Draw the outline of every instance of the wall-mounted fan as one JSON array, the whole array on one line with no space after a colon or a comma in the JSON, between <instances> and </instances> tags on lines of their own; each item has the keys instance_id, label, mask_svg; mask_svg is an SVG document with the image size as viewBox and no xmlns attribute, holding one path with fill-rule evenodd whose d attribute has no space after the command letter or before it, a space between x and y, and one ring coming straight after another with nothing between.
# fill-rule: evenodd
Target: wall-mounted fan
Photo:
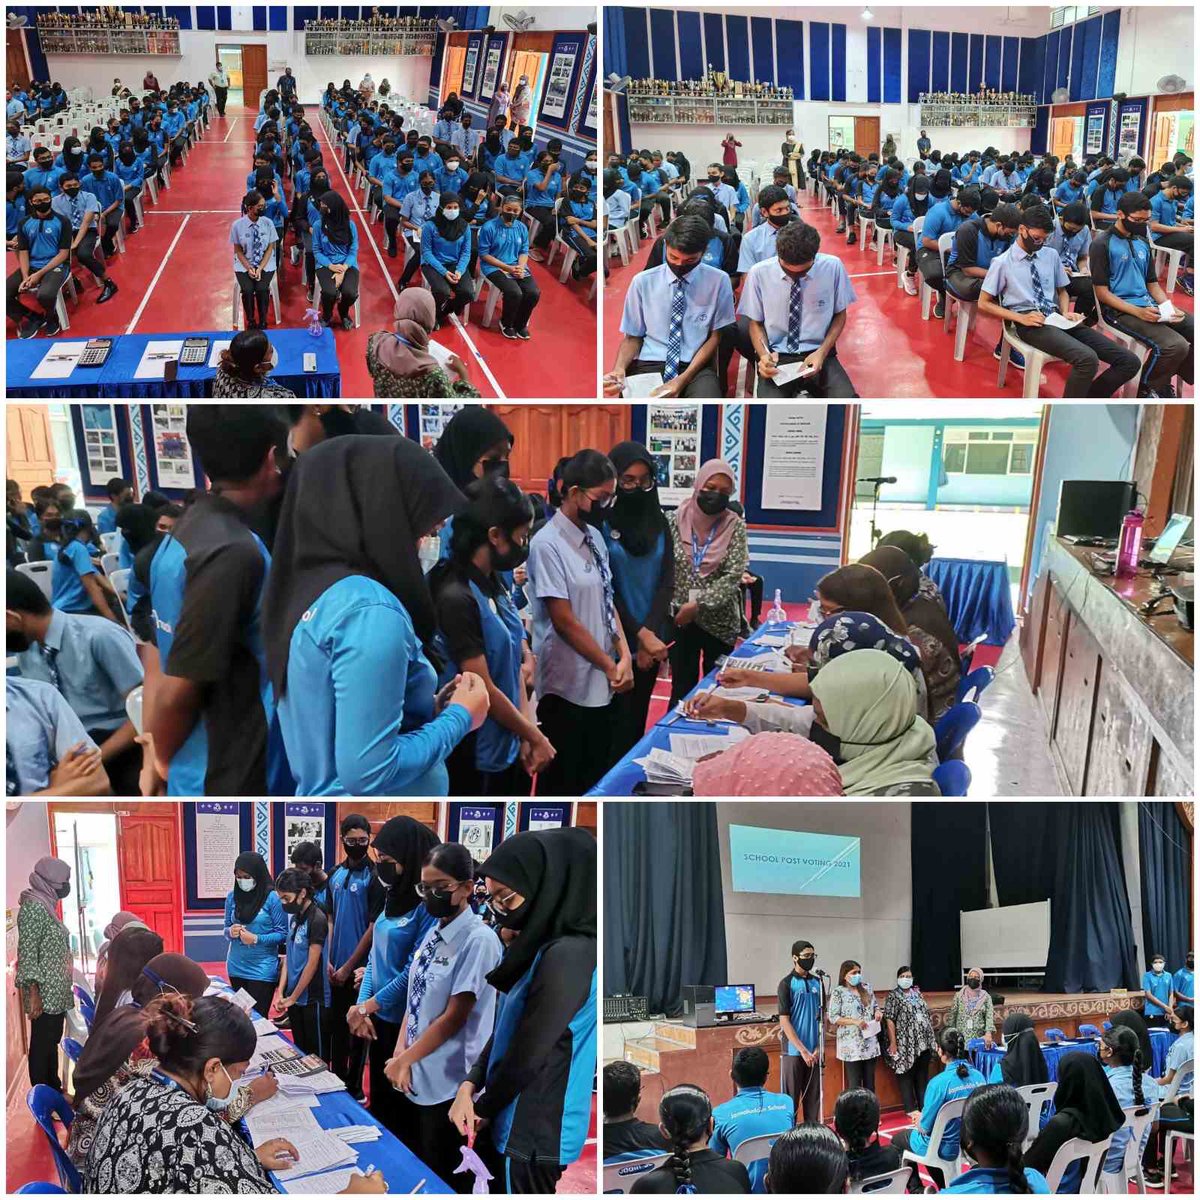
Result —
<instances>
[{"instance_id":1,"label":"wall-mounted fan","mask_svg":"<svg viewBox=\"0 0 1200 1200\"><path fill-rule=\"evenodd\" d=\"M535 23L536 19L535 15L528 13L523 9L515 15L505 13L503 17L506 24L512 29L518 32L524 32L530 29Z\"/></svg>"}]
</instances>

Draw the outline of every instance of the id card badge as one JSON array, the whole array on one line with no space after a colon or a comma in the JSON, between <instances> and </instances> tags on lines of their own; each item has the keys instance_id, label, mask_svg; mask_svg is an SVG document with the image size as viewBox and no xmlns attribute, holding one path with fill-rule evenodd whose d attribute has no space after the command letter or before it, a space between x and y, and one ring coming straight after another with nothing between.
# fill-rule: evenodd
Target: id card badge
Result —
<instances>
[{"instance_id":1,"label":"id card badge","mask_svg":"<svg viewBox=\"0 0 1200 1200\"><path fill-rule=\"evenodd\" d=\"M689 590L688 597L689 603L698 603L701 597L701 589L695 588Z\"/></svg>"}]
</instances>

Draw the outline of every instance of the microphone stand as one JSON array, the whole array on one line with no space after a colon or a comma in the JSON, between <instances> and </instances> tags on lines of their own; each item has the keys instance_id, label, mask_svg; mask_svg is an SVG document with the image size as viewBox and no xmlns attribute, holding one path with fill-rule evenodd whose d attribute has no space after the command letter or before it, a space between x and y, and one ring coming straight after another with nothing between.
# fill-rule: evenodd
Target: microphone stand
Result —
<instances>
[{"instance_id":1,"label":"microphone stand","mask_svg":"<svg viewBox=\"0 0 1200 1200\"><path fill-rule=\"evenodd\" d=\"M826 1066L826 1029L827 993L826 988L828 976L822 972L817 975L820 988L820 995L818 1029L819 1030L818 1045L818 1123L823 1124L824 1078ZM876 493L878 493L879 484L876 484Z\"/></svg>"},{"instance_id":2,"label":"microphone stand","mask_svg":"<svg viewBox=\"0 0 1200 1200\"><path fill-rule=\"evenodd\" d=\"M870 540L871 548L874 548L881 534L876 522L877 508L882 482L883 481L877 479L873 485L873 496L870 529Z\"/></svg>"}]
</instances>

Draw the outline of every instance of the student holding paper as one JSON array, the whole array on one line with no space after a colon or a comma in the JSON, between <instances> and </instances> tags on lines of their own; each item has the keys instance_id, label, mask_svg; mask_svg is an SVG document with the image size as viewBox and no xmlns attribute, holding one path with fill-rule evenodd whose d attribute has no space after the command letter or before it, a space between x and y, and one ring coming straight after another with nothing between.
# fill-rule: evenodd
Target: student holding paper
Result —
<instances>
[{"instance_id":1,"label":"student holding paper","mask_svg":"<svg viewBox=\"0 0 1200 1200\"><path fill-rule=\"evenodd\" d=\"M255 1007L261 1016L269 1015L279 973L279 951L287 935L287 923L280 899L273 889L271 877L263 857L254 851L238 855L234 865L234 887L226 897L223 932L229 943L227 962L230 985L234 990L243 989L254 998Z\"/></svg>"},{"instance_id":2,"label":"student holding paper","mask_svg":"<svg viewBox=\"0 0 1200 1200\"><path fill-rule=\"evenodd\" d=\"M842 963L829 1005L828 1018L836 1030L836 1055L843 1065L845 1089L864 1088L873 1092L875 1088L875 1066L880 1054L879 1033L882 1014L871 988L863 980L861 964L851 959Z\"/></svg>"},{"instance_id":3,"label":"student holding paper","mask_svg":"<svg viewBox=\"0 0 1200 1200\"><path fill-rule=\"evenodd\" d=\"M294 1044L303 1052L317 1055L329 1063L331 1056L330 1025L331 988L328 969L329 920L324 910L314 900L312 880L305 870L293 867L281 873L275 886L283 911L291 917L276 1001L277 1007L289 1014Z\"/></svg>"}]
</instances>

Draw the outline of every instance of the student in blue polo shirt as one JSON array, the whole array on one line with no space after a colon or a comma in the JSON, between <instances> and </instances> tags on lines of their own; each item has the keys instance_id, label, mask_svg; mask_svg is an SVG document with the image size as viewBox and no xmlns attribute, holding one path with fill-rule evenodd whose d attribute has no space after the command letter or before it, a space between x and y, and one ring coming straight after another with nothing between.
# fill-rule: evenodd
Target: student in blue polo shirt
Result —
<instances>
[{"instance_id":1,"label":"student in blue polo shirt","mask_svg":"<svg viewBox=\"0 0 1200 1200\"><path fill-rule=\"evenodd\" d=\"M1129 180L1128 172L1118 168L1101 175L1089 184L1090 204L1092 220L1101 228L1112 223L1116 219L1118 201L1127 191L1126 185Z\"/></svg>"},{"instance_id":2,"label":"student in blue polo shirt","mask_svg":"<svg viewBox=\"0 0 1200 1200\"><path fill-rule=\"evenodd\" d=\"M941 235L954 232L981 208L981 196L977 187L963 187L957 194L931 206L927 212L922 230L921 244L917 252L917 264L925 283L939 294L934 310L934 316L940 320L944 315L946 286L938 250L938 240Z\"/></svg>"},{"instance_id":3,"label":"student in blue polo shirt","mask_svg":"<svg viewBox=\"0 0 1200 1200\"><path fill-rule=\"evenodd\" d=\"M478 248L483 274L504 295L499 327L504 336L530 340L528 322L541 297L540 290L526 262L530 254L528 229L520 219L521 199L514 194L503 198L499 215L485 222L479 231Z\"/></svg>"},{"instance_id":4,"label":"student in blue polo shirt","mask_svg":"<svg viewBox=\"0 0 1200 1200\"><path fill-rule=\"evenodd\" d=\"M534 261L544 261L544 251L554 237L556 226L555 205L562 191L562 164L554 159L548 152L543 151L525 176L525 199L526 211L538 222L538 228L533 240L533 249L530 254Z\"/></svg>"},{"instance_id":5,"label":"student in blue polo shirt","mask_svg":"<svg viewBox=\"0 0 1200 1200\"><path fill-rule=\"evenodd\" d=\"M333 925L328 951L328 968L331 986L330 1068L345 1082L351 1095L361 1101L367 1045L364 1040L351 1034L347 1024L348 1013L357 1001L358 990L354 983L354 971L364 962L371 949L375 921L383 909L387 891L376 875L375 864L368 854L371 829L369 819L361 814L350 813L342 818L339 829L344 858L329 875L328 885Z\"/></svg>"},{"instance_id":6,"label":"student in blue polo shirt","mask_svg":"<svg viewBox=\"0 0 1200 1200\"><path fill-rule=\"evenodd\" d=\"M1142 370L1140 395L1174 398L1174 376L1181 375L1189 384L1193 379L1193 316L1176 309L1167 321L1159 322L1160 306L1169 301L1157 278L1147 234L1151 212L1150 201L1143 193L1124 193L1117 202L1117 216L1110 229L1095 237L1088 258L1096 296L1107 324L1145 345L1150 350Z\"/></svg>"},{"instance_id":7,"label":"student in blue polo shirt","mask_svg":"<svg viewBox=\"0 0 1200 1200\"><path fill-rule=\"evenodd\" d=\"M15 249L18 230L21 222L27 214L23 174L9 171L6 178L6 245L9 250Z\"/></svg>"},{"instance_id":8,"label":"student in blue polo shirt","mask_svg":"<svg viewBox=\"0 0 1200 1200\"><path fill-rule=\"evenodd\" d=\"M131 503L134 499L132 482L121 477L113 477L107 481L105 490L109 500L108 504L102 509L96 521L96 529L100 534L111 533L117 531L117 511L125 504Z\"/></svg>"},{"instance_id":9,"label":"student in blue polo shirt","mask_svg":"<svg viewBox=\"0 0 1200 1200\"><path fill-rule=\"evenodd\" d=\"M820 1041L820 1014L823 1002L821 981L814 973L816 955L812 942L802 939L794 942L791 952L793 970L778 983L778 1000L780 1025L785 1037L784 1051L780 1058L781 1087L793 1102L797 1118L807 1122L820 1122L821 1105L819 1069Z\"/></svg>"},{"instance_id":10,"label":"student in blue polo shirt","mask_svg":"<svg viewBox=\"0 0 1200 1200\"><path fill-rule=\"evenodd\" d=\"M281 873L275 884L275 890L283 911L290 919L284 946L285 952L280 972L276 1005L288 1014L294 1042L297 1048L307 1054L314 1054L329 1063L331 1048L331 985L328 972L329 952L329 921L325 912L313 897L310 876L300 868L289 868Z\"/></svg>"},{"instance_id":11,"label":"student in blue polo shirt","mask_svg":"<svg viewBox=\"0 0 1200 1200\"><path fill-rule=\"evenodd\" d=\"M298 795L446 795L448 783L444 760L467 733L483 724L489 706L483 681L468 673L440 693L425 648L433 643L437 620L418 556L417 543L463 504L462 497L435 459L415 443L403 438L332 438L299 456L293 465L274 543L274 561L265 599L264 619L270 675L278 701L281 730L296 777Z\"/></svg>"},{"instance_id":12,"label":"student in blue polo shirt","mask_svg":"<svg viewBox=\"0 0 1200 1200\"><path fill-rule=\"evenodd\" d=\"M64 697L51 683L14 676L6 676L6 796L13 797L79 795L96 796L109 794L110 784L97 747Z\"/></svg>"},{"instance_id":13,"label":"student in blue polo shirt","mask_svg":"<svg viewBox=\"0 0 1200 1200\"><path fill-rule=\"evenodd\" d=\"M468 269L473 249L473 241L469 218L464 215L461 198L455 193L438 193L436 213L421 226L420 260L423 276L435 300L438 325L463 312L475 298L474 283Z\"/></svg>"},{"instance_id":14,"label":"student in blue polo shirt","mask_svg":"<svg viewBox=\"0 0 1200 1200\"><path fill-rule=\"evenodd\" d=\"M414 955L408 981L404 1042L385 1066L387 1077L398 1094L396 1102L402 1140L440 1176L465 1193L470 1173L453 1174L461 1161L462 1138L447 1117L458 1088L488 1043L494 1027L497 991L487 977L499 964L504 950L498 933L472 910L476 866L467 847L457 843L443 843L428 852L417 889L427 913L434 919Z\"/></svg>"},{"instance_id":15,"label":"student in blue polo shirt","mask_svg":"<svg viewBox=\"0 0 1200 1200\"><path fill-rule=\"evenodd\" d=\"M312 841L302 841L293 848L290 855L290 861L292 866L304 872L309 878L311 895L317 905L327 913L331 913L331 899L328 885L329 877L323 869L323 853L320 845Z\"/></svg>"},{"instance_id":16,"label":"student in blue polo shirt","mask_svg":"<svg viewBox=\"0 0 1200 1200\"><path fill-rule=\"evenodd\" d=\"M847 310L857 297L841 259L819 252L820 236L815 227L796 221L780 230L776 239L776 257L755 265L745 278L738 311L750 320L750 336L758 362L757 395L767 398L791 397L802 390L823 398L852 398L858 394L837 356L836 344L846 326ZM782 365L804 361L813 371L781 387L772 381Z\"/></svg>"},{"instance_id":17,"label":"student in blue polo shirt","mask_svg":"<svg viewBox=\"0 0 1200 1200\"><path fill-rule=\"evenodd\" d=\"M1145 994L1144 1007L1144 1016L1147 1026L1167 1027L1171 1009L1172 977L1166 969L1165 957L1161 954L1154 954L1151 958L1150 967L1142 976L1142 989Z\"/></svg>"},{"instance_id":18,"label":"student in blue polo shirt","mask_svg":"<svg viewBox=\"0 0 1200 1200\"><path fill-rule=\"evenodd\" d=\"M1028 1132L1028 1108L1024 1099L1014 1087L1001 1084L985 1085L971 1094L964 1107L961 1129L962 1146L965 1153L977 1165L952 1179L944 1189L945 1193L1022 1194L1050 1194L1052 1189L1042 1173L1024 1165L1021 1149Z\"/></svg>"},{"instance_id":19,"label":"student in blue polo shirt","mask_svg":"<svg viewBox=\"0 0 1200 1200\"><path fill-rule=\"evenodd\" d=\"M775 256L775 240L779 230L790 223L795 217L792 204L785 189L778 185L769 185L759 191L757 209L766 219L744 234L740 243L737 272L744 275L756 264Z\"/></svg>"},{"instance_id":20,"label":"student in blue polo shirt","mask_svg":"<svg viewBox=\"0 0 1200 1200\"><path fill-rule=\"evenodd\" d=\"M1180 174L1166 178L1158 192L1151 197L1150 241L1157 247L1163 247L1184 252L1183 269L1180 273L1179 280L1184 292L1190 295L1194 290L1192 266L1194 251L1194 229L1179 226L1178 211L1180 204L1193 194L1192 180Z\"/></svg>"},{"instance_id":21,"label":"student in blue polo shirt","mask_svg":"<svg viewBox=\"0 0 1200 1200\"><path fill-rule=\"evenodd\" d=\"M90 514L81 509L68 512L62 519L61 544L53 561L51 604L62 612L99 615L121 624L118 604L111 585L93 562L89 548L96 535Z\"/></svg>"},{"instance_id":22,"label":"student in blue polo shirt","mask_svg":"<svg viewBox=\"0 0 1200 1200\"><path fill-rule=\"evenodd\" d=\"M170 144L170 160L173 165L177 162L182 152L185 136L184 132L186 123L184 114L179 111L175 99L168 101L167 112L162 120L162 128Z\"/></svg>"},{"instance_id":23,"label":"student in blue polo shirt","mask_svg":"<svg viewBox=\"0 0 1200 1200\"><path fill-rule=\"evenodd\" d=\"M594 273L597 265L597 247L598 225L596 205L590 197L590 187L586 178L578 174L569 179L567 196L560 202L557 224L559 238L576 252L576 257L572 260L571 269L572 279L581 280Z\"/></svg>"},{"instance_id":24,"label":"student in blue polo shirt","mask_svg":"<svg viewBox=\"0 0 1200 1200\"><path fill-rule=\"evenodd\" d=\"M262 855L248 851L238 855L234 863L234 884L224 902L223 935L228 943L226 966L231 987L235 989L243 988L253 997L258 1015L267 1016L273 1003L280 974L279 954L287 933L287 920Z\"/></svg>"},{"instance_id":25,"label":"student in blue polo shirt","mask_svg":"<svg viewBox=\"0 0 1200 1200\"><path fill-rule=\"evenodd\" d=\"M101 211L97 219L100 231L101 243L106 256L111 256L115 251L115 237L121 221L124 192L124 185L117 175L107 168L107 163L112 155L106 156L97 151L92 151L88 160L89 172L82 177L82 188L96 197Z\"/></svg>"},{"instance_id":26,"label":"student in blue polo shirt","mask_svg":"<svg viewBox=\"0 0 1200 1200\"><path fill-rule=\"evenodd\" d=\"M436 187L439 192L453 192L461 194L467 183L468 173L462 168L462 160L456 155L447 155L443 168L436 175Z\"/></svg>"},{"instance_id":27,"label":"student in blue polo shirt","mask_svg":"<svg viewBox=\"0 0 1200 1200\"><path fill-rule=\"evenodd\" d=\"M918 172L910 178L905 188L896 199L890 212L895 246L905 246L909 251L902 283L908 295L916 295L918 291L916 276L918 270L917 249L913 227L917 218L923 218L931 206L929 193L930 181L924 173Z\"/></svg>"},{"instance_id":28,"label":"student in blue polo shirt","mask_svg":"<svg viewBox=\"0 0 1200 1200\"><path fill-rule=\"evenodd\" d=\"M766 1084L770 1069L768 1054L759 1047L744 1047L735 1054L730 1075L737 1092L733 1098L713 1108L713 1132L708 1145L717 1153L733 1157L741 1144L751 1138L782 1133L792 1128L795 1122L795 1105L790 1095L766 1091ZM753 1193L766 1193L767 1158L763 1157L748 1166Z\"/></svg>"},{"instance_id":29,"label":"student in blue polo shirt","mask_svg":"<svg viewBox=\"0 0 1200 1200\"><path fill-rule=\"evenodd\" d=\"M48 147L40 146L33 150L33 164L25 172L26 196L31 197L35 187L46 187L52 196L58 193L62 177L66 173L65 168L55 166L52 152Z\"/></svg>"},{"instance_id":30,"label":"student in blue polo shirt","mask_svg":"<svg viewBox=\"0 0 1200 1200\"><path fill-rule=\"evenodd\" d=\"M1086 189L1087 179L1086 174L1081 171L1076 171L1059 183L1053 194L1053 202L1056 212L1068 205L1087 202L1087 193Z\"/></svg>"},{"instance_id":31,"label":"student in blue polo shirt","mask_svg":"<svg viewBox=\"0 0 1200 1200\"><path fill-rule=\"evenodd\" d=\"M1056 223L1047 207L1037 206L1025 210L1019 218L1018 237L1010 249L992 258L978 295L979 311L1016 326L1015 333L1030 344L1069 363L1072 369L1062 395L1073 398L1112 396L1140 371L1140 361L1135 354L1095 329L1085 328L1083 312L1069 313L1068 276L1060 254L1047 244ZM1054 312L1075 323L1070 330L1048 326L1045 319ZM1100 361L1109 364L1107 371L1097 374ZM960 228L960 239L974 222Z\"/></svg>"},{"instance_id":32,"label":"student in blue polo shirt","mask_svg":"<svg viewBox=\"0 0 1200 1200\"><path fill-rule=\"evenodd\" d=\"M664 236L664 264L636 274L627 293L620 326L623 337L612 369L604 378L605 395L621 395L627 375L661 373L664 383L655 393L657 397L720 398L724 393L715 368L721 330L736 323L731 282L726 272L701 262L711 237L711 227L700 215L681 215L671 222Z\"/></svg>"},{"instance_id":33,"label":"student in blue polo shirt","mask_svg":"<svg viewBox=\"0 0 1200 1200\"><path fill-rule=\"evenodd\" d=\"M1184 1004L1194 1007L1194 951L1188 950L1185 965L1176 972L1172 979L1172 1006Z\"/></svg>"},{"instance_id":34,"label":"student in blue polo shirt","mask_svg":"<svg viewBox=\"0 0 1200 1200\"><path fill-rule=\"evenodd\" d=\"M61 329L56 312L57 299L68 273L72 231L70 222L53 210L50 190L44 185L26 186L29 213L19 222L16 233L17 269L8 277L6 314L16 325L21 338L30 338L43 331L49 337L57 336ZM30 309L20 298L26 294L34 298L40 311Z\"/></svg>"},{"instance_id":35,"label":"student in blue polo shirt","mask_svg":"<svg viewBox=\"0 0 1200 1200\"><path fill-rule=\"evenodd\" d=\"M1078 201L1059 208L1052 232L1045 244L1058 253L1068 277L1067 292L1075 301L1077 311L1083 314L1085 325L1091 327L1096 323L1097 313L1093 283L1087 268L1092 232L1088 220L1086 206Z\"/></svg>"}]
</instances>

